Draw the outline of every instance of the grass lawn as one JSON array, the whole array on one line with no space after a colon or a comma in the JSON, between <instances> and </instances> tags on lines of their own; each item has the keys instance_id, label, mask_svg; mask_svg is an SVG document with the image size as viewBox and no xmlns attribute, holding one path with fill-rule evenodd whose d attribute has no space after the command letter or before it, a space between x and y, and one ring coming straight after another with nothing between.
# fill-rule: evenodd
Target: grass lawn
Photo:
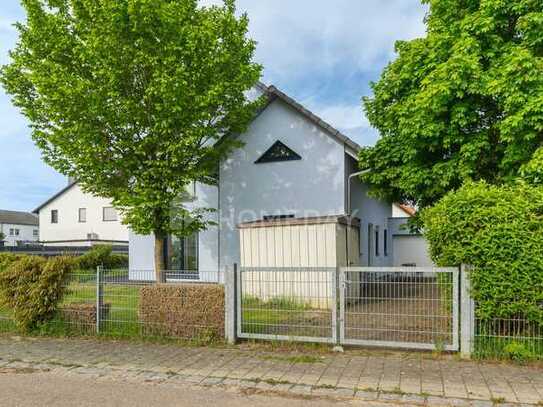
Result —
<instances>
[{"instance_id":1,"label":"grass lawn","mask_svg":"<svg viewBox=\"0 0 543 407\"><path fill-rule=\"evenodd\" d=\"M277 297L266 300L262 300L253 296L245 295L242 300L242 332L247 333L290 336L308 336L325 337L331 335L331 310L327 309L316 309L307 304L291 298L281 297Z\"/></svg>"}]
</instances>

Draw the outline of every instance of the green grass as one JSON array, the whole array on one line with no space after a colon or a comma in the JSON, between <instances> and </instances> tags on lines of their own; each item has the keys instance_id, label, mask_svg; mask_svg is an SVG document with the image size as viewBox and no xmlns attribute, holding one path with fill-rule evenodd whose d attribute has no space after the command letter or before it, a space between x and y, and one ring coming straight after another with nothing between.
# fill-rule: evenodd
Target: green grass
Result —
<instances>
[{"instance_id":1,"label":"green grass","mask_svg":"<svg viewBox=\"0 0 543 407\"><path fill-rule=\"evenodd\" d=\"M280 325L288 325L288 322L297 319L303 318L304 312L311 310L311 305L300 302L295 299L286 297L275 297L268 300L262 300L253 296L244 296L242 303L242 326L243 332L250 333L266 333L275 326Z\"/></svg>"},{"instance_id":2,"label":"green grass","mask_svg":"<svg viewBox=\"0 0 543 407\"><path fill-rule=\"evenodd\" d=\"M497 359L516 360L520 362L534 360L543 360L543 338L523 338L521 339L513 337L495 337L481 333L480 335L475 337L474 348L474 357L481 359ZM512 354L510 350L513 344L520 345L525 351L523 358L523 360L518 360L515 354Z\"/></svg>"}]
</instances>

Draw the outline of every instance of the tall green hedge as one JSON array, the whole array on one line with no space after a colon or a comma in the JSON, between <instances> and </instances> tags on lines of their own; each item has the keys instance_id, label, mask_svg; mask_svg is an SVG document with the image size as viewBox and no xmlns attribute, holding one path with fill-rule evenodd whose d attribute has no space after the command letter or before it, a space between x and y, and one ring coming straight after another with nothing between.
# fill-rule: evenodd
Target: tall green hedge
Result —
<instances>
[{"instance_id":1,"label":"tall green hedge","mask_svg":"<svg viewBox=\"0 0 543 407\"><path fill-rule=\"evenodd\" d=\"M543 188L520 183L508 186L492 186L483 182L466 184L457 191L449 193L433 207L423 211L421 217L433 260L440 266L470 264L475 267L471 275L472 293L478 304L477 316L482 319L523 317L543 325Z\"/></svg>"}]
</instances>

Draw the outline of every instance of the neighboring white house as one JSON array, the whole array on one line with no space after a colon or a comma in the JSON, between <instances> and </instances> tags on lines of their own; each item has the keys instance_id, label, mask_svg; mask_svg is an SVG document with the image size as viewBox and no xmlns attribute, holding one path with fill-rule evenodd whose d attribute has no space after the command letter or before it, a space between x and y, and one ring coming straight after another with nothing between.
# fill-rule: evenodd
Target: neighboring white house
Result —
<instances>
[{"instance_id":1,"label":"neighboring white house","mask_svg":"<svg viewBox=\"0 0 543 407\"><path fill-rule=\"evenodd\" d=\"M407 227L407 223L409 219L416 214L416 209L410 206L395 203L393 206L392 217L389 221L389 228L391 232L393 252L393 266L408 266L429 267L434 266L429 254L428 244L425 238L419 233L413 233Z\"/></svg>"},{"instance_id":2,"label":"neighboring white house","mask_svg":"<svg viewBox=\"0 0 543 407\"><path fill-rule=\"evenodd\" d=\"M306 219L345 216L348 210L347 202L349 175L357 171L357 156L360 149L358 145L273 86L267 87L261 84L256 89L267 97L268 103L252 122L246 133L238 136L244 145L230 154L220 165L217 187L197 184L194 206L216 208L211 218L218 224L190 238L180 239L172 237L168 245L167 259L169 268L174 269L206 271L221 270L240 262L239 225L260 220L280 222L285 219ZM351 215L356 218L359 236L355 259L351 264L384 266L393 264L392 246L389 241L388 222L392 215L392 204L368 197L366 186L353 177L351 193ZM154 241L153 236L143 236L130 233L130 270L149 270L148 278L152 280Z\"/></svg>"},{"instance_id":3,"label":"neighboring white house","mask_svg":"<svg viewBox=\"0 0 543 407\"><path fill-rule=\"evenodd\" d=\"M38 241L39 235L39 220L37 216L32 213L6 210L0 210L0 231L4 236L4 246L16 246L25 243Z\"/></svg>"},{"instance_id":4,"label":"neighboring white house","mask_svg":"<svg viewBox=\"0 0 543 407\"><path fill-rule=\"evenodd\" d=\"M90 194L83 192L77 183L70 181L67 186L34 210L39 216L40 227L39 234L39 242L46 245L69 246L84 246L98 244L128 245L128 227L122 224L120 216L112 206L111 200L94 196Z\"/></svg>"}]
</instances>

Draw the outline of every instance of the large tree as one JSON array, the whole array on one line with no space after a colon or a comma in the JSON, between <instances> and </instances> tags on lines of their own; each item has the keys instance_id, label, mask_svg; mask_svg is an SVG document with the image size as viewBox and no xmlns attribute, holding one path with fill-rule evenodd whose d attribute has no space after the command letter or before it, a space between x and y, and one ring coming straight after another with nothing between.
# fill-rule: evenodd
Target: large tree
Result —
<instances>
[{"instance_id":1,"label":"large tree","mask_svg":"<svg viewBox=\"0 0 543 407\"><path fill-rule=\"evenodd\" d=\"M261 67L252 61L256 43L247 37L248 21L246 14L236 18L234 0L225 0L223 6L200 7L196 0L22 0L27 16L26 22L16 24L21 37L11 55L11 62L2 68L1 79L13 102L30 121L33 138L41 150L45 161L59 172L74 178L85 191L112 199L114 205L122 211L125 223L138 233L154 233L157 277L164 267L163 244L168 233L187 234L206 226L204 213L189 211L179 200L193 181L212 182L220 159L235 145L234 138L223 136L243 132L253 116L257 104L247 100L246 93L260 77Z\"/></svg>"},{"instance_id":2,"label":"large tree","mask_svg":"<svg viewBox=\"0 0 543 407\"><path fill-rule=\"evenodd\" d=\"M422 38L396 44L398 56L383 72L380 80L372 85L374 95L364 100L365 110L372 125L379 130L381 137L374 147L364 149L360 155L361 167L372 169L362 178L372 185L373 192L378 196L399 201L410 201L422 206L430 205L450 190L458 187L466 180L484 180L498 185L517 176L522 166L527 165L543 142L543 1L536 0L424 0L430 6L426 19L427 35Z\"/></svg>"}]
</instances>

